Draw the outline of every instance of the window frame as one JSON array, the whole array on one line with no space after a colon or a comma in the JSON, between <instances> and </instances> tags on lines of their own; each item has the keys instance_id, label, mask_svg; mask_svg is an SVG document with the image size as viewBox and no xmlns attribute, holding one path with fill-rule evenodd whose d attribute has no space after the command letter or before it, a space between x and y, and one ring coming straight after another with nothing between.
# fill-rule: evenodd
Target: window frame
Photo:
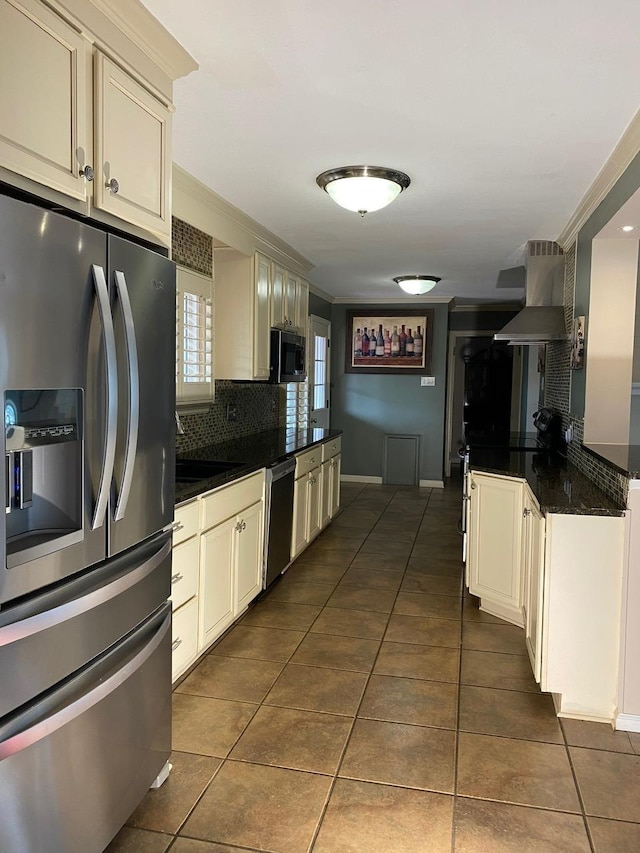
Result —
<instances>
[{"instance_id":1,"label":"window frame","mask_svg":"<svg viewBox=\"0 0 640 853\"><path fill-rule=\"evenodd\" d=\"M176 407L180 409L190 409L207 407L213 402L215 390L213 355L213 278L185 267L177 266L176 275ZM204 332L205 362L204 371L209 373L209 378L202 381L190 382L185 380L185 358L184 335L185 297L187 293L205 301L205 309L208 313L204 320ZM206 363L208 353L208 366Z\"/></svg>"}]
</instances>

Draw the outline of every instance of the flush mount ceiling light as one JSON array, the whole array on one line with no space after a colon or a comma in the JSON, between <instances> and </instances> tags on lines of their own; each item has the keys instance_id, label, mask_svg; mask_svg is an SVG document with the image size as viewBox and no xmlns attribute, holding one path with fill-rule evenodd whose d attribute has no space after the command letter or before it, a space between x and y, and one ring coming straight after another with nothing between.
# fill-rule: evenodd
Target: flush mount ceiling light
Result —
<instances>
[{"instance_id":1,"label":"flush mount ceiling light","mask_svg":"<svg viewBox=\"0 0 640 853\"><path fill-rule=\"evenodd\" d=\"M625 225L619 227L618 230L625 232L629 232L634 231L636 227L632 225Z\"/></svg>"},{"instance_id":2,"label":"flush mount ceiling light","mask_svg":"<svg viewBox=\"0 0 640 853\"><path fill-rule=\"evenodd\" d=\"M316 183L329 194L336 203L349 210L360 213L362 217L368 212L378 210L389 204L405 189L410 185L410 178L403 172L382 167L360 165L336 168L324 172L316 178Z\"/></svg>"},{"instance_id":3,"label":"flush mount ceiling light","mask_svg":"<svg viewBox=\"0 0 640 853\"><path fill-rule=\"evenodd\" d=\"M406 275L392 278L399 285L402 290L411 295L423 295L432 290L442 278L429 275Z\"/></svg>"}]
</instances>

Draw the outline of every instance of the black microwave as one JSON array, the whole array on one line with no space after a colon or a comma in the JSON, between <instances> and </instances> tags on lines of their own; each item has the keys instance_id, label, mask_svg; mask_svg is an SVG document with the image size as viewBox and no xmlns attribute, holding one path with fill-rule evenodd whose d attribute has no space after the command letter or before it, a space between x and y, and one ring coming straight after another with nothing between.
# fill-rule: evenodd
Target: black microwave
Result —
<instances>
[{"instance_id":1,"label":"black microwave","mask_svg":"<svg viewBox=\"0 0 640 853\"><path fill-rule=\"evenodd\" d=\"M306 380L305 359L305 338L291 333L272 328L270 344L270 382L275 383L300 382Z\"/></svg>"}]
</instances>

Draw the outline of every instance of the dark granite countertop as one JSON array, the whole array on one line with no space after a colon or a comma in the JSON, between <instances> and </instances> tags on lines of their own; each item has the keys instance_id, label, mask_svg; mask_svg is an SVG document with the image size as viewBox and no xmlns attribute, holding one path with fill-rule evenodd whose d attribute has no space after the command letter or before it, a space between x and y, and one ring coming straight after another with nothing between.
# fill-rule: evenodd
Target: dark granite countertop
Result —
<instances>
[{"instance_id":1,"label":"dark granite countertop","mask_svg":"<svg viewBox=\"0 0 640 853\"><path fill-rule=\"evenodd\" d=\"M508 476L526 480L544 513L564 513L621 516L625 509L608 496L574 466L559 454L548 452L521 452L502 449L471 449L469 465L471 470Z\"/></svg>"},{"instance_id":2,"label":"dark granite countertop","mask_svg":"<svg viewBox=\"0 0 640 853\"><path fill-rule=\"evenodd\" d=\"M473 449L478 448L508 448L514 450L522 448L525 449L534 449L539 446L537 440L538 436L537 432L530 432L516 431L510 433L494 437L490 436L475 436L471 435L468 440L469 447Z\"/></svg>"},{"instance_id":3,"label":"dark granite countertop","mask_svg":"<svg viewBox=\"0 0 640 853\"><path fill-rule=\"evenodd\" d=\"M640 445L589 444L583 444L584 448L590 453L598 458L607 462L614 467L618 469L621 473L626 474L632 478L640 478Z\"/></svg>"},{"instance_id":4,"label":"dark granite countertop","mask_svg":"<svg viewBox=\"0 0 640 853\"><path fill-rule=\"evenodd\" d=\"M307 448L341 435L343 431L332 429L314 429L298 432L293 436L287 435L285 430L274 429L259 432L236 439L205 446L179 455L177 459L206 460L222 462L238 462L238 466L227 472L193 483L176 483L175 502L177 504L190 500L205 492L230 482L288 457Z\"/></svg>"}]
</instances>

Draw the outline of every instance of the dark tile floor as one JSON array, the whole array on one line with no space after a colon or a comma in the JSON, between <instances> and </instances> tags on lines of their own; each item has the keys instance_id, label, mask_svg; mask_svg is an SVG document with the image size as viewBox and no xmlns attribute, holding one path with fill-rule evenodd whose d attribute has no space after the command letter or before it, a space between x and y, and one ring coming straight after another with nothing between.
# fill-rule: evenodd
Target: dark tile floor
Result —
<instances>
[{"instance_id":1,"label":"dark tile floor","mask_svg":"<svg viewBox=\"0 0 640 853\"><path fill-rule=\"evenodd\" d=\"M344 484L342 512L281 579L212 650L174 692L173 772L161 790L150 792L108 849L109 853L236 853L247 850L292 853L636 853L640 850L640 736L617 732L604 725L556 719L550 696L541 693L533 680L521 630L479 611L476 600L463 593L460 539L455 529L460 512L460 485L437 490Z\"/></svg>"}]
</instances>

